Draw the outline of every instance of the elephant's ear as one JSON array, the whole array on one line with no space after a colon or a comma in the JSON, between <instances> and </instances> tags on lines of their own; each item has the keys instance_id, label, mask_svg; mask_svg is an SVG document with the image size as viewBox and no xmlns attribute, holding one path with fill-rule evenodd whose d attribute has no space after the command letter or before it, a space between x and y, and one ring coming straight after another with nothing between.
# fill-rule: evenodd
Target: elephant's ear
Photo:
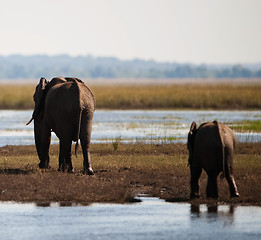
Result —
<instances>
[{"instance_id":1,"label":"elephant's ear","mask_svg":"<svg viewBox=\"0 0 261 240\"><path fill-rule=\"evenodd\" d=\"M197 127L195 122L192 122L190 129L190 130L189 134L193 134L196 130Z\"/></svg>"},{"instance_id":2,"label":"elephant's ear","mask_svg":"<svg viewBox=\"0 0 261 240\"><path fill-rule=\"evenodd\" d=\"M189 133L188 132L188 137L187 146L188 150L192 151L191 150L193 149L194 143L194 139L197 129L196 123L194 122L192 122Z\"/></svg>"},{"instance_id":3,"label":"elephant's ear","mask_svg":"<svg viewBox=\"0 0 261 240\"><path fill-rule=\"evenodd\" d=\"M42 77L40 80L39 84L36 87L35 94L34 92L33 98L35 102L35 108L32 117L26 125L28 125L43 112L43 110L45 99L44 99L46 95L45 92L46 87L49 82L44 78Z\"/></svg>"},{"instance_id":4,"label":"elephant's ear","mask_svg":"<svg viewBox=\"0 0 261 240\"><path fill-rule=\"evenodd\" d=\"M44 109L40 109L44 106L45 96L44 92L48 83L48 81L44 78L42 77L39 82L39 83L36 88L35 95L34 93L35 109L35 113L37 113L42 112L40 111Z\"/></svg>"}]
</instances>

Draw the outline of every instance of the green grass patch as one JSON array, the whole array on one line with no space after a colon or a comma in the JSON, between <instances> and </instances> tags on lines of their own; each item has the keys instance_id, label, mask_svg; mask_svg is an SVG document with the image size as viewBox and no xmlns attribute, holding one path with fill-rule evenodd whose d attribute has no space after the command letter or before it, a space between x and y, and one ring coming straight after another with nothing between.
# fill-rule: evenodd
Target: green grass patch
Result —
<instances>
[{"instance_id":1,"label":"green grass patch","mask_svg":"<svg viewBox=\"0 0 261 240\"><path fill-rule=\"evenodd\" d=\"M233 129L239 131L248 131L261 132L261 120L244 120L246 121L242 121L234 122L232 126L230 127Z\"/></svg>"}]
</instances>

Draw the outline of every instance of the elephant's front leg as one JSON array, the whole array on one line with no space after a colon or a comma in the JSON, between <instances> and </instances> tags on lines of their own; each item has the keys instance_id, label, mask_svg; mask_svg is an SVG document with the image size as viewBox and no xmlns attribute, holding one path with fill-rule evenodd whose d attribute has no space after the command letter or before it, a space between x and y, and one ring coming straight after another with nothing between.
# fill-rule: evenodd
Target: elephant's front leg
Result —
<instances>
[{"instance_id":1,"label":"elephant's front leg","mask_svg":"<svg viewBox=\"0 0 261 240\"><path fill-rule=\"evenodd\" d=\"M40 156L40 160L39 167L42 168L49 168L49 161L50 159L49 154L49 150L51 139L51 133L50 129L46 126L44 126L41 133L41 143Z\"/></svg>"},{"instance_id":2,"label":"elephant's front leg","mask_svg":"<svg viewBox=\"0 0 261 240\"><path fill-rule=\"evenodd\" d=\"M201 174L202 170L203 169L199 166L194 164L190 166L191 175L190 182L191 189L190 198L198 198L200 196L199 191L199 178Z\"/></svg>"},{"instance_id":3,"label":"elephant's front leg","mask_svg":"<svg viewBox=\"0 0 261 240\"><path fill-rule=\"evenodd\" d=\"M59 166L58 171L65 171L65 165L66 165L65 161L65 157L61 152L61 145L60 143L59 158Z\"/></svg>"}]
</instances>

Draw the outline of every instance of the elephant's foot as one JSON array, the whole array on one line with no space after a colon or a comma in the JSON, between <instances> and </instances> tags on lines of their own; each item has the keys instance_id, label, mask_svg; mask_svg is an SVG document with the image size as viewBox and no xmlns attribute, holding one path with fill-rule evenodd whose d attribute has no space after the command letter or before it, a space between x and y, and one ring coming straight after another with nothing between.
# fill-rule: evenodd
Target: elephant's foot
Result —
<instances>
[{"instance_id":1,"label":"elephant's foot","mask_svg":"<svg viewBox=\"0 0 261 240\"><path fill-rule=\"evenodd\" d=\"M207 198L215 199L218 199L218 195L217 191L212 191L211 189L207 189L207 194L206 192Z\"/></svg>"},{"instance_id":2,"label":"elephant's foot","mask_svg":"<svg viewBox=\"0 0 261 240\"><path fill-rule=\"evenodd\" d=\"M217 200L218 198L218 196L214 195L208 195L207 197L209 200L209 198Z\"/></svg>"},{"instance_id":3,"label":"elephant's foot","mask_svg":"<svg viewBox=\"0 0 261 240\"><path fill-rule=\"evenodd\" d=\"M200 197L200 194L198 193L191 193L190 195L190 199L195 199Z\"/></svg>"},{"instance_id":4,"label":"elephant's foot","mask_svg":"<svg viewBox=\"0 0 261 240\"><path fill-rule=\"evenodd\" d=\"M230 188L230 196L231 198L238 197L240 196L237 188L235 184L235 182Z\"/></svg>"},{"instance_id":5,"label":"elephant's foot","mask_svg":"<svg viewBox=\"0 0 261 240\"><path fill-rule=\"evenodd\" d=\"M67 171L69 173L74 173L74 169L72 168L68 168Z\"/></svg>"},{"instance_id":6,"label":"elephant's foot","mask_svg":"<svg viewBox=\"0 0 261 240\"><path fill-rule=\"evenodd\" d=\"M50 164L41 162L38 164L39 168L44 169L48 169L49 167L49 165Z\"/></svg>"},{"instance_id":7,"label":"elephant's foot","mask_svg":"<svg viewBox=\"0 0 261 240\"><path fill-rule=\"evenodd\" d=\"M60 166L57 171L59 172L63 172L74 173L74 169L72 168L66 168L62 166Z\"/></svg>"},{"instance_id":8,"label":"elephant's foot","mask_svg":"<svg viewBox=\"0 0 261 240\"><path fill-rule=\"evenodd\" d=\"M60 164L58 170L56 171L60 172L64 172L64 165L62 164Z\"/></svg>"},{"instance_id":9,"label":"elephant's foot","mask_svg":"<svg viewBox=\"0 0 261 240\"><path fill-rule=\"evenodd\" d=\"M232 198L239 197L240 196L238 192L234 192L236 193L231 193L230 196Z\"/></svg>"},{"instance_id":10,"label":"elephant's foot","mask_svg":"<svg viewBox=\"0 0 261 240\"><path fill-rule=\"evenodd\" d=\"M87 169L84 169L83 173L84 171L84 174L90 175L94 175L94 172L92 168L91 167Z\"/></svg>"}]
</instances>

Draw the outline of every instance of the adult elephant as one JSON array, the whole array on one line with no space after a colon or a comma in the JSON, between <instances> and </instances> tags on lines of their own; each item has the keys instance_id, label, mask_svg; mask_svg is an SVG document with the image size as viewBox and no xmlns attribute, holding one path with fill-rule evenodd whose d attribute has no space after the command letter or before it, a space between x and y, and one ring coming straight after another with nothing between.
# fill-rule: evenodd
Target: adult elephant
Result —
<instances>
[{"instance_id":1,"label":"adult elephant","mask_svg":"<svg viewBox=\"0 0 261 240\"><path fill-rule=\"evenodd\" d=\"M72 141L76 141L75 151L77 151L78 141L80 139L84 159L83 164L83 172L92 176L93 172L90 161L90 142L92 126L92 121L95 108L95 99L92 92L80 79L74 78L60 78L53 78L49 83L45 78L41 78L39 83L37 86L33 97L35 102L35 108L31 120L26 124L28 125L34 119L34 133L37 152L40 160L39 167L42 168L49 168L49 149L52 131L56 134L60 141L59 164L59 170L64 171L72 172L73 170L71 158L71 149Z\"/></svg>"},{"instance_id":2,"label":"adult elephant","mask_svg":"<svg viewBox=\"0 0 261 240\"><path fill-rule=\"evenodd\" d=\"M187 147L189 151L189 161L191 176L190 182L191 188L191 198L199 197L199 184L198 182L203 168L206 172L208 176L208 180L206 192L208 197L214 198L218 198L217 176L222 172L226 179L229 185L230 191L230 196L235 197L240 196L238 192L233 175L233 154L235 147L236 140L234 135L231 129L225 125L215 121L211 122L202 123L198 129L194 121L191 125L188 137Z\"/></svg>"}]
</instances>

